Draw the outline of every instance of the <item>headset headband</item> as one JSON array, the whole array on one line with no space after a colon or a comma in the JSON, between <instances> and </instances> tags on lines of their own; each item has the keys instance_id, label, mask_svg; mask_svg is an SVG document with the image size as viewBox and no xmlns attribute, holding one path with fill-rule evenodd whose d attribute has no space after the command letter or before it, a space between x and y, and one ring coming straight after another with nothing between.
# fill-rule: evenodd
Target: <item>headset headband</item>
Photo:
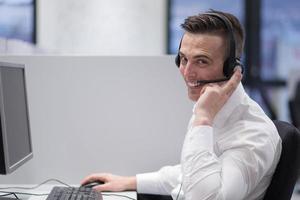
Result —
<instances>
[{"instance_id":1,"label":"headset headband","mask_svg":"<svg viewBox=\"0 0 300 200\"><path fill-rule=\"evenodd\" d=\"M230 68L234 67L236 58L236 46L233 29L231 22L228 20L226 16L223 16L217 13L208 12L203 14L207 15L212 16L217 18L224 23L225 26L227 30L229 39L229 55L227 59L230 59L228 60L229 68Z\"/></svg>"}]
</instances>

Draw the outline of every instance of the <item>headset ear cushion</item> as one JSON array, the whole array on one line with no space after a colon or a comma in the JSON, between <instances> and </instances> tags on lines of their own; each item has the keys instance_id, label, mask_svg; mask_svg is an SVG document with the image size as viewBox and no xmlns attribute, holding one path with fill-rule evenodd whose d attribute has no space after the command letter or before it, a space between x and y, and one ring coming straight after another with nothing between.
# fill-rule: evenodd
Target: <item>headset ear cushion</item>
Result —
<instances>
[{"instance_id":1,"label":"headset ear cushion","mask_svg":"<svg viewBox=\"0 0 300 200\"><path fill-rule=\"evenodd\" d=\"M178 53L175 58L175 64L178 66L176 67L180 67L180 57Z\"/></svg>"},{"instance_id":2,"label":"headset ear cushion","mask_svg":"<svg viewBox=\"0 0 300 200\"><path fill-rule=\"evenodd\" d=\"M240 66L243 74L244 70L244 68L242 63L241 62L237 57L233 62L230 62L230 59L227 59L224 63L223 69L223 73L225 77L229 78L233 75L235 67Z\"/></svg>"},{"instance_id":3,"label":"headset ear cushion","mask_svg":"<svg viewBox=\"0 0 300 200\"><path fill-rule=\"evenodd\" d=\"M225 77L229 78L230 77L232 73L230 73L234 70L230 70L230 59L226 59L225 63L224 61L223 69L223 73Z\"/></svg>"}]
</instances>

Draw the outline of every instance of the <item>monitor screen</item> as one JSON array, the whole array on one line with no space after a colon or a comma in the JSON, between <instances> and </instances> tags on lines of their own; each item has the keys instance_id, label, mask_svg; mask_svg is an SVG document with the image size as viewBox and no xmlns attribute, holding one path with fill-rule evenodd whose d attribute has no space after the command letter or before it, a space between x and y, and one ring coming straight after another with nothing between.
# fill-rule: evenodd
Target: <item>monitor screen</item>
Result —
<instances>
[{"instance_id":1,"label":"monitor screen","mask_svg":"<svg viewBox=\"0 0 300 200\"><path fill-rule=\"evenodd\" d=\"M10 173L20 166L28 160L33 156L32 152L32 148L30 132L27 100L25 80L25 70L23 65L7 63L0 62L0 120L1 124L0 133L0 174L6 174Z\"/></svg>"}]
</instances>

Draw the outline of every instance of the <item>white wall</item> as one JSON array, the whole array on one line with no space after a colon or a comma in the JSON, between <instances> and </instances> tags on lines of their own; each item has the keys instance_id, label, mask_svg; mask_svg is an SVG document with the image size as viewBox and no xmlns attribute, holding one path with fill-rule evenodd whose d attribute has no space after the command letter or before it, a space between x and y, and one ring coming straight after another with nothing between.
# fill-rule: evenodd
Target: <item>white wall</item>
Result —
<instances>
[{"instance_id":1,"label":"white wall","mask_svg":"<svg viewBox=\"0 0 300 200\"><path fill-rule=\"evenodd\" d=\"M37 36L38 44L43 48L55 53L90 55L157 55L164 54L166 50L167 22L167 0L78 0L39 0L37 3Z\"/></svg>"},{"instance_id":2,"label":"white wall","mask_svg":"<svg viewBox=\"0 0 300 200\"><path fill-rule=\"evenodd\" d=\"M20 57L0 57L0 60L26 64L26 77L34 158L10 175L0 177L0 183L39 183L49 178L57 178L70 183L77 184L86 175L93 172L111 172L126 175L133 175L137 173L157 170L164 165L179 163L181 147L191 113L192 103L188 100L184 83L174 62L174 57L170 56L152 57L93 57L87 56L69 57L35 56L37 57Z\"/></svg>"}]
</instances>

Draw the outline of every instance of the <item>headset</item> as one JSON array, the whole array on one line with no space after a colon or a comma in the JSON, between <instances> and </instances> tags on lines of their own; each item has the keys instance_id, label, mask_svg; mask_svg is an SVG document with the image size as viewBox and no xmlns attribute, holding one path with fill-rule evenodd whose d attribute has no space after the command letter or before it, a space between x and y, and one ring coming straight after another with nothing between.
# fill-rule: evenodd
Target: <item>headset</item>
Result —
<instances>
[{"instance_id":1,"label":"headset","mask_svg":"<svg viewBox=\"0 0 300 200\"><path fill-rule=\"evenodd\" d=\"M240 66L243 74L244 68L239 58L236 57L236 41L235 43L233 28L231 23L226 17L214 12L206 12L208 13L204 13L204 15L208 15L212 17L218 18L221 22L222 21L226 28L228 32L229 42L230 47L229 50L229 57L224 61L223 68L223 73L225 77L225 78L218 79L212 80L198 80L197 83L202 84L212 83L221 82L229 80L233 73L234 73L234 69L236 66ZM177 55L175 58L175 63L179 68L180 66L180 61L181 59L179 53L181 46L182 40L181 38Z\"/></svg>"}]
</instances>

